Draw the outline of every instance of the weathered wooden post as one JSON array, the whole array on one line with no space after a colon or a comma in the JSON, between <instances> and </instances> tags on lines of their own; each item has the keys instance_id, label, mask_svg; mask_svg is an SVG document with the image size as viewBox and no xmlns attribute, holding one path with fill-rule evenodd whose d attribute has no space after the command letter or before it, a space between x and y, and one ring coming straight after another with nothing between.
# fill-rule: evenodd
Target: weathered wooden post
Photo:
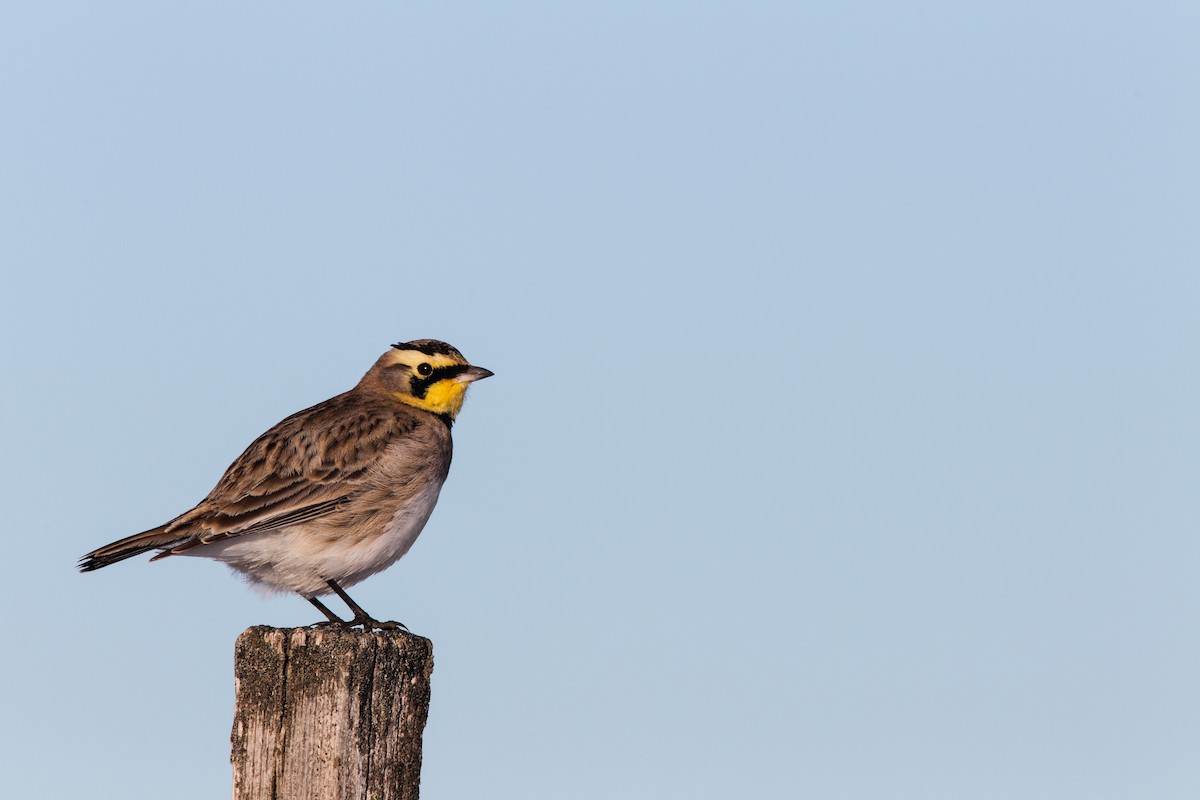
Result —
<instances>
[{"instance_id":1,"label":"weathered wooden post","mask_svg":"<svg viewBox=\"0 0 1200 800\"><path fill-rule=\"evenodd\" d=\"M237 640L235 652L236 708L231 740L235 800L414 800L418 799L423 731L429 710L432 645L429 640L403 631L365 631L339 628L277 628L258 626L246 630Z\"/></svg>"}]
</instances>

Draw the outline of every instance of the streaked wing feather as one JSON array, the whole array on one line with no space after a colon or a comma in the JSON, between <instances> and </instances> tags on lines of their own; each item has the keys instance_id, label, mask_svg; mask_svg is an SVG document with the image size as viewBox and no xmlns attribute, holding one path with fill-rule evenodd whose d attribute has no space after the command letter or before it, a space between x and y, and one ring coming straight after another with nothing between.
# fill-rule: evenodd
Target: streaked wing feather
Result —
<instances>
[{"instance_id":1,"label":"streaked wing feather","mask_svg":"<svg viewBox=\"0 0 1200 800\"><path fill-rule=\"evenodd\" d=\"M354 495L343 495L334 499L305 506L274 516L240 529L232 533L228 532L210 535L201 538L206 543L231 536L274 530L291 525L312 520L334 512L345 505Z\"/></svg>"},{"instance_id":2,"label":"streaked wing feather","mask_svg":"<svg viewBox=\"0 0 1200 800\"><path fill-rule=\"evenodd\" d=\"M192 537L167 552L176 553L196 546L239 535L268 531L312 520L339 510L360 489L371 466L382 456L389 443L411 431L417 423L411 415L391 405L365 399L351 392L338 396L285 419L254 441L228 469L209 496L194 509L171 524L170 529L191 529Z\"/></svg>"}]
</instances>

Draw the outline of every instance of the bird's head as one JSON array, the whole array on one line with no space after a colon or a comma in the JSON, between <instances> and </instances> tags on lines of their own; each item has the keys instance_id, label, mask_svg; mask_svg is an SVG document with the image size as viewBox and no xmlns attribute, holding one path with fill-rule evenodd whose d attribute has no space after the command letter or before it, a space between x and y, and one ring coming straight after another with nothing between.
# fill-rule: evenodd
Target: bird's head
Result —
<instances>
[{"instance_id":1,"label":"bird's head","mask_svg":"<svg viewBox=\"0 0 1200 800\"><path fill-rule=\"evenodd\" d=\"M393 345L391 350L382 355L360 384L372 385L381 389L393 398L408 405L454 419L461 409L468 386L473 382L494 375L490 370L471 365L456 348L438 340L422 339Z\"/></svg>"}]
</instances>

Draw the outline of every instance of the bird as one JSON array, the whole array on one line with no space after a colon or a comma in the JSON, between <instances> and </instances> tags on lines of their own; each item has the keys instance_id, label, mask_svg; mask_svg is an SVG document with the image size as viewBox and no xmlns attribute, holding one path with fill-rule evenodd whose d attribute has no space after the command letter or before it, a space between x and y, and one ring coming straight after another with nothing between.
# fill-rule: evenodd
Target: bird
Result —
<instances>
[{"instance_id":1,"label":"bird","mask_svg":"<svg viewBox=\"0 0 1200 800\"><path fill-rule=\"evenodd\" d=\"M230 465L210 493L194 507L162 525L116 541L85 554L77 564L81 572L90 572L156 549L151 561L176 556L202 556L223 562L259 589L300 594L327 618L318 625L408 630L399 622L382 622L368 615L344 590L394 564L410 549L430 517L450 467L453 448L451 430L471 383L494 375L490 370L470 364L457 349L439 340L421 339L392 345L352 389L287 417L261 435ZM349 621L339 617L319 598L335 593L354 615Z\"/></svg>"}]
</instances>

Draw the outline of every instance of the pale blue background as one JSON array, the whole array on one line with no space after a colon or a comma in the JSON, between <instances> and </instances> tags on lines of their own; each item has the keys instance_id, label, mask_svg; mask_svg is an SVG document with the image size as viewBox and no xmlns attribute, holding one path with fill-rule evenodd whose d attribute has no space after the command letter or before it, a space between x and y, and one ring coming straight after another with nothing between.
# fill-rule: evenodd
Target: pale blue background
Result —
<instances>
[{"instance_id":1,"label":"pale blue background","mask_svg":"<svg viewBox=\"0 0 1200 800\"><path fill-rule=\"evenodd\" d=\"M410 556L353 593L366 608L433 638L437 658L423 782L424 798L1194 798L1200 794L1199 302L1200 298L1200 7L1196 3L864 2L839 3L8 3L0 12L0 253L3 270L5 631L0 786L4 798L211 798L228 796L233 640L249 624L304 625L318 616L299 598L261 599L207 560L134 561L83 577L72 566L85 550L162 522L198 501L249 440L285 415L348 388L393 340L444 337L497 376L474 387L457 429L457 459L440 507Z\"/></svg>"}]
</instances>

